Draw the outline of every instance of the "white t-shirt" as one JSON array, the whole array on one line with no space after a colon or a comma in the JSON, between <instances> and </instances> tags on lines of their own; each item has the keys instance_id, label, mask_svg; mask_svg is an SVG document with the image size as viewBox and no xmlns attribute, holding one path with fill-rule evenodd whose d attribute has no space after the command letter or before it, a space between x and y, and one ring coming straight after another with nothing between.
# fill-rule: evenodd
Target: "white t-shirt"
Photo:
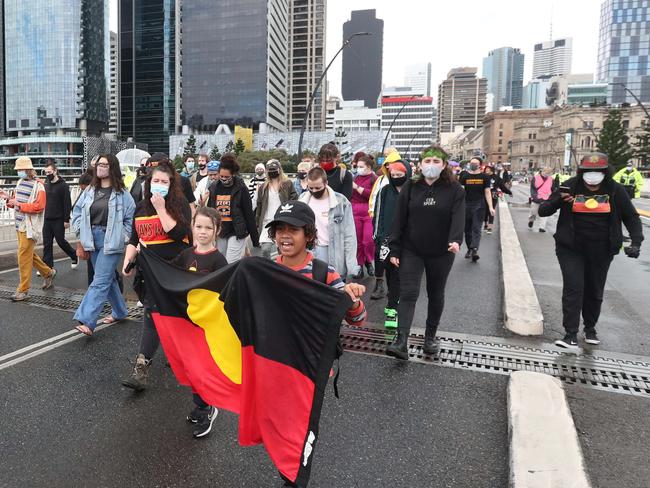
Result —
<instances>
[{"instance_id":1,"label":"white t-shirt","mask_svg":"<svg viewBox=\"0 0 650 488\"><path fill-rule=\"evenodd\" d=\"M329 199L326 192L325 197L319 200L313 197L309 198L309 205L315 213L318 239L318 246L329 246L329 232L328 228L329 220Z\"/></svg>"},{"instance_id":2,"label":"white t-shirt","mask_svg":"<svg viewBox=\"0 0 650 488\"><path fill-rule=\"evenodd\" d=\"M202 196L209 188L209 186L212 182L209 177L204 177L204 178L200 180L197 184L194 194L196 202L198 202Z\"/></svg>"},{"instance_id":3,"label":"white t-shirt","mask_svg":"<svg viewBox=\"0 0 650 488\"><path fill-rule=\"evenodd\" d=\"M266 225L272 221L278 208L280 207L281 203L278 191L270 187L269 186L267 196L268 200L267 205L266 212L263 219L262 230L260 237L260 243L270 243L272 242L266 230Z\"/></svg>"}]
</instances>

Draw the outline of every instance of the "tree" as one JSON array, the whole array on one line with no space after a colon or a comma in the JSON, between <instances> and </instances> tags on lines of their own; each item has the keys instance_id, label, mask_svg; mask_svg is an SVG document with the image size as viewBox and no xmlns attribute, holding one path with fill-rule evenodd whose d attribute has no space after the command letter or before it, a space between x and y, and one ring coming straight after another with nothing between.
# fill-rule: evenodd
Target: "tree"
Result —
<instances>
[{"instance_id":1,"label":"tree","mask_svg":"<svg viewBox=\"0 0 650 488\"><path fill-rule=\"evenodd\" d=\"M209 155L210 160L220 160L221 158L221 154L219 150L217 145L214 145L211 150L210 154Z\"/></svg>"},{"instance_id":2,"label":"tree","mask_svg":"<svg viewBox=\"0 0 650 488\"><path fill-rule=\"evenodd\" d=\"M235 145L235 154L238 156L245 151L245 145L242 139L237 139L237 141Z\"/></svg>"},{"instance_id":3,"label":"tree","mask_svg":"<svg viewBox=\"0 0 650 488\"><path fill-rule=\"evenodd\" d=\"M650 119L646 120L642 133L637 135L634 144L634 156L638 158L641 166L645 166L650 164Z\"/></svg>"},{"instance_id":4,"label":"tree","mask_svg":"<svg viewBox=\"0 0 650 488\"><path fill-rule=\"evenodd\" d=\"M233 141L231 140L230 142L229 140L225 147L225 153L230 153L234 152L235 147Z\"/></svg>"},{"instance_id":5,"label":"tree","mask_svg":"<svg viewBox=\"0 0 650 488\"><path fill-rule=\"evenodd\" d=\"M243 151L237 158L242 173L253 173L255 166L259 163L265 164L269 159L277 159L280 163L284 171L288 173L292 173L296 171L297 157L287 154L285 150L274 149L267 151Z\"/></svg>"},{"instance_id":6,"label":"tree","mask_svg":"<svg viewBox=\"0 0 650 488\"><path fill-rule=\"evenodd\" d=\"M629 160L635 155L630 145L626 130L623 126L621 118L621 111L617 109L611 109L607 118L603 123L603 127L597 139L597 147L599 151L608 155L609 162L614 168L617 171L626 165Z\"/></svg>"},{"instance_id":7,"label":"tree","mask_svg":"<svg viewBox=\"0 0 650 488\"><path fill-rule=\"evenodd\" d=\"M186 143L183 154L183 157L190 156L194 157L196 153L196 139L193 134L191 135L190 135Z\"/></svg>"}]
</instances>

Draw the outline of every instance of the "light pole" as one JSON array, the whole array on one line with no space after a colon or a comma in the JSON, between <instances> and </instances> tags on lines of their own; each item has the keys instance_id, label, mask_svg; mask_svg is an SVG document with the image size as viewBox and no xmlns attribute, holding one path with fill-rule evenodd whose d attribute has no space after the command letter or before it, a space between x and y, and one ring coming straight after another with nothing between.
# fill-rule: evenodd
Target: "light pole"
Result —
<instances>
[{"instance_id":1,"label":"light pole","mask_svg":"<svg viewBox=\"0 0 650 488\"><path fill-rule=\"evenodd\" d=\"M389 127L383 142L382 149L382 155L384 151L386 146L387 141L393 126L395 123L397 119L404 109L408 104L410 102L416 98L417 98L417 95L411 95L407 100L401 107L392 121Z\"/></svg>"},{"instance_id":2,"label":"light pole","mask_svg":"<svg viewBox=\"0 0 650 488\"><path fill-rule=\"evenodd\" d=\"M620 82L611 82L607 84L611 86L617 86L615 85L621 86L631 95L642 108L649 120L650 120L650 114L643 103L641 101L636 95L636 94L627 87L624 83Z\"/></svg>"},{"instance_id":3,"label":"light pole","mask_svg":"<svg viewBox=\"0 0 650 488\"><path fill-rule=\"evenodd\" d=\"M409 157L410 152L410 148L415 139L424 128L425 127L430 124L427 122L421 126L417 131L413 137L410 141L407 148L406 153L406 157Z\"/></svg>"},{"instance_id":4,"label":"light pole","mask_svg":"<svg viewBox=\"0 0 650 488\"><path fill-rule=\"evenodd\" d=\"M353 38L359 36L364 36L373 35L369 32L357 32L348 37L340 48L333 57L321 75L312 93L303 117L299 140L298 151L298 155L302 156L302 148L304 133L306 129L307 120L314 100L317 92L327 72L335 60L344 48L348 46Z\"/></svg>"}]
</instances>

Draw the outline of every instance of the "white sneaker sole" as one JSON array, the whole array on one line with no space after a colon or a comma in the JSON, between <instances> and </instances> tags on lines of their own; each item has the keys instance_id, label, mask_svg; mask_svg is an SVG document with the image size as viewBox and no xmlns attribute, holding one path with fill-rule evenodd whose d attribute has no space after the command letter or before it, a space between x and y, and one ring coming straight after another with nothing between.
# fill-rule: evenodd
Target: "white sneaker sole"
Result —
<instances>
[{"instance_id":1,"label":"white sneaker sole","mask_svg":"<svg viewBox=\"0 0 650 488\"><path fill-rule=\"evenodd\" d=\"M585 338L585 342L588 344L593 345L598 345L602 342L601 341L597 339L596 340L592 339L589 339Z\"/></svg>"},{"instance_id":2,"label":"white sneaker sole","mask_svg":"<svg viewBox=\"0 0 650 488\"><path fill-rule=\"evenodd\" d=\"M572 350L579 350L579 346L577 345L573 345L568 343L563 340L556 340L554 344L559 347L560 347Z\"/></svg>"},{"instance_id":3,"label":"white sneaker sole","mask_svg":"<svg viewBox=\"0 0 650 488\"><path fill-rule=\"evenodd\" d=\"M217 408L215 406L214 411L214 412L211 419L210 418L210 423L207 429L203 432L199 434L194 434L192 435L196 438L201 438L208 435L211 432L212 426L217 417L219 412Z\"/></svg>"}]
</instances>

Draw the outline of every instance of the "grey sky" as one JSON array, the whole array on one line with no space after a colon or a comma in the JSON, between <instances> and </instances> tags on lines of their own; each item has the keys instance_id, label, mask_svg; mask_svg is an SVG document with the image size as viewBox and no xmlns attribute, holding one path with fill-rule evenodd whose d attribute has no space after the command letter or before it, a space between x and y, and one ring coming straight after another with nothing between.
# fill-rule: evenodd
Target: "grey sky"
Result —
<instances>
[{"instance_id":1,"label":"grey sky","mask_svg":"<svg viewBox=\"0 0 650 488\"><path fill-rule=\"evenodd\" d=\"M549 39L551 18L553 18L553 37L573 37L573 73L592 73L596 70L600 8L602 0L462 0L450 1L422 0L329 0L327 18L327 60L338 50L342 42L342 25L350 16L350 11L374 8L384 24L383 85L402 85L405 65L432 61L432 90L437 93L437 87L451 68L461 66L476 66L481 72L482 60L490 50L505 46L519 47L526 56L525 63L524 84L531 78L532 66L533 44ZM340 57L328 73L329 95L340 95L341 66ZM117 0L111 0L111 30L117 30Z\"/></svg>"}]
</instances>

